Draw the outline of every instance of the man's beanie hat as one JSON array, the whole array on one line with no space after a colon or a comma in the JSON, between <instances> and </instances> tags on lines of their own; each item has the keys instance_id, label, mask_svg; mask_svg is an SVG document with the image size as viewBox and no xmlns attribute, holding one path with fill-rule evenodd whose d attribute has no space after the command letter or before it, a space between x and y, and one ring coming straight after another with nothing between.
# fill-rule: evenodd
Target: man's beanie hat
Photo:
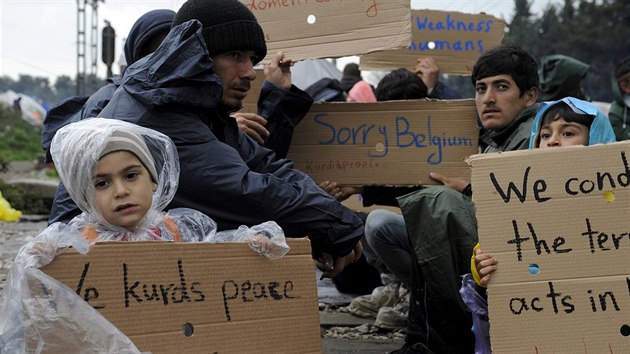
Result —
<instances>
[{"instance_id":1,"label":"man's beanie hat","mask_svg":"<svg viewBox=\"0 0 630 354\"><path fill-rule=\"evenodd\" d=\"M253 13L243 4L237 0L187 0L178 11L173 22L173 27L195 18L201 22L203 29L203 33L210 55L215 55L235 50L253 50L258 55L258 62L268 54L263 31Z\"/></svg>"},{"instance_id":2,"label":"man's beanie hat","mask_svg":"<svg viewBox=\"0 0 630 354\"><path fill-rule=\"evenodd\" d=\"M99 159L108 154L119 151L126 151L135 155L148 171L153 181L157 183L158 179L154 160L152 157L149 149L145 143L142 137L139 136L132 133L120 130L114 130L108 139L104 149L100 154Z\"/></svg>"}]
</instances>

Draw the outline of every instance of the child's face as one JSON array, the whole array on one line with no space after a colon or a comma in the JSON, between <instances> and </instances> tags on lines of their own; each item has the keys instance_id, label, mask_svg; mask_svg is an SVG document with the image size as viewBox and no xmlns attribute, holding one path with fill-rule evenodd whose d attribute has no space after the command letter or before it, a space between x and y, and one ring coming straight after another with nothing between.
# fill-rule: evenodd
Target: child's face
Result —
<instances>
[{"instance_id":1,"label":"child's face","mask_svg":"<svg viewBox=\"0 0 630 354\"><path fill-rule=\"evenodd\" d=\"M135 155L126 151L118 151L103 156L99 161L95 169L93 180L95 189L94 196L96 208L108 223L134 231L150 208L152 203L152 194L158 187L151 179L150 174Z\"/></svg>"},{"instance_id":2,"label":"child's face","mask_svg":"<svg viewBox=\"0 0 630 354\"><path fill-rule=\"evenodd\" d=\"M558 118L550 123L541 127L540 132L540 139L539 148L560 147L579 145L587 146L589 141L589 128L581 124L573 122L567 122L562 118Z\"/></svg>"}]
</instances>

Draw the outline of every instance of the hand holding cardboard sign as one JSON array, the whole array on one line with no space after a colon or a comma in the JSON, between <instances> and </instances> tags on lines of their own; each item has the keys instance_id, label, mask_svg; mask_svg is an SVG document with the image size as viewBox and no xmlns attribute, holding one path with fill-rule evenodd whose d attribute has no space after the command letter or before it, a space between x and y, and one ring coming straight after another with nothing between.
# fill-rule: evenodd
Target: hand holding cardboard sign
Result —
<instances>
[{"instance_id":1,"label":"hand holding cardboard sign","mask_svg":"<svg viewBox=\"0 0 630 354\"><path fill-rule=\"evenodd\" d=\"M480 249L476 248L474 251L474 257L475 267L480 278L479 285L486 287L491 279L492 275L497 269L497 259L490 254L485 253Z\"/></svg>"},{"instance_id":2,"label":"hand holding cardboard sign","mask_svg":"<svg viewBox=\"0 0 630 354\"><path fill-rule=\"evenodd\" d=\"M335 276L340 273L345 267L354 262L358 261L362 254L363 248L360 240L354 247L352 251L346 256L340 257L333 259L333 256L327 253L322 253L322 257L315 261L317 266L323 273L320 279L327 278L331 278Z\"/></svg>"},{"instance_id":3,"label":"hand holding cardboard sign","mask_svg":"<svg viewBox=\"0 0 630 354\"><path fill-rule=\"evenodd\" d=\"M319 184L320 189L321 188L334 198L341 202L347 199L352 195L362 193L364 187L360 186L342 186L333 181L324 181Z\"/></svg>"},{"instance_id":4,"label":"hand holding cardboard sign","mask_svg":"<svg viewBox=\"0 0 630 354\"><path fill-rule=\"evenodd\" d=\"M291 66L293 65L293 61L290 59L285 59L283 51L278 51L273 57L270 63L264 67L264 71L266 80L287 90L291 90Z\"/></svg>"},{"instance_id":5,"label":"hand holding cardboard sign","mask_svg":"<svg viewBox=\"0 0 630 354\"><path fill-rule=\"evenodd\" d=\"M433 91L437 85L439 80L439 68L437 64L433 58L429 57L419 57L417 61L414 71L422 80L427 87L428 94L430 95Z\"/></svg>"}]
</instances>

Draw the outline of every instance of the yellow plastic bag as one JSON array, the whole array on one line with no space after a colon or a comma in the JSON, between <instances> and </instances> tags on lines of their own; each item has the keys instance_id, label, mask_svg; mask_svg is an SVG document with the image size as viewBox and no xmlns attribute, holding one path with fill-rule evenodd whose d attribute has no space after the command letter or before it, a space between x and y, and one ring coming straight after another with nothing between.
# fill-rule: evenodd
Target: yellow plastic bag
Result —
<instances>
[{"instance_id":1,"label":"yellow plastic bag","mask_svg":"<svg viewBox=\"0 0 630 354\"><path fill-rule=\"evenodd\" d=\"M3 197L0 191L0 221L13 222L17 220L21 217L22 213L21 211L12 208L8 201Z\"/></svg>"}]
</instances>

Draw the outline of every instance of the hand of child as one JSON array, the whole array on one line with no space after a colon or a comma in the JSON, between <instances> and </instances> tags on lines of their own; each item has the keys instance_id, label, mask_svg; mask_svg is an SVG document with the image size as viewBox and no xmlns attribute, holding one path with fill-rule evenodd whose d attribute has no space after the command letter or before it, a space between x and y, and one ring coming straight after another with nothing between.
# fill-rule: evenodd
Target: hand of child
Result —
<instances>
[{"instance_id":1,"label":"hand of child","mask_svg":"<svg viewBox=\"0 0 630 354\"><path fill-rule=\"evenodd\" d=\"M52 261L56 256L58 252L58 247L55 243L43 241L31 241L23 246L16 258L16 262L21 262L24 268L39 268L52 262Z\"/></svg>"},{"instance_id":2,"label":"hand of child","mask_svg":"<svg viewBox=\"0 0 630 354\"><path fill-rule=\"evenodd\" d=\"M279 244L274 243L269 237L263 234L256 234L247 240L247 241L251 249L255 252L262 256L265 256L271 259L278 259L284 256L289 250L288 246L285 247Z\"/></svg>"},{"instance_id":3,"label":"hand of child","mask_svg":"<svg viewBox=\"0 0 630 354\"><path fill-rule=\"evenodd\" d=\"M255 249L256 252L263 254L272 251L274 245L269 238L261 234L255 234L249 241L250 246Z\"/></svg>"},{"instance_id":4,"label":"hand of child","mask_svg":"<svg viewBox=\"0 0 630 354\"><path fill-rule=\"evenodd\" d=\"M485 253L480 249L474 249L475 259L475 265L478 273L481 279L480 285L486 287L491 279L493 273L497 270L497 266L498 262L492 255Z\"/></svg>"}]
</instances>

